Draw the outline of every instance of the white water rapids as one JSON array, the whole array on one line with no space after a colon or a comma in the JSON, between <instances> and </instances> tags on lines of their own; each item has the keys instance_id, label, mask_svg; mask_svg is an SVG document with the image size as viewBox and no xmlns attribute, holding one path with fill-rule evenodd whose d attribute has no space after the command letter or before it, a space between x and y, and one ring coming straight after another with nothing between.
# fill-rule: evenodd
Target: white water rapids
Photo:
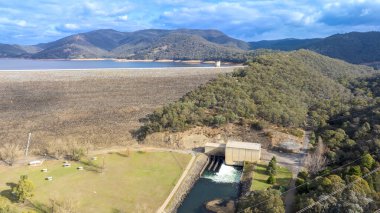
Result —
<instances>
[{"instance_id":1,"label":"white water rapids","mask_svg":"<svg viewBox=\"0 0 380 213\"><path fill-rule=\"evenodd\" d=\"M217 183L237 183L240 181L241 171L235 167L231 166L229 166L223 163L218 172L217 173L209 172L205 172L202 177L203 178L209 179Z\"/></svg>"}]
</instances>

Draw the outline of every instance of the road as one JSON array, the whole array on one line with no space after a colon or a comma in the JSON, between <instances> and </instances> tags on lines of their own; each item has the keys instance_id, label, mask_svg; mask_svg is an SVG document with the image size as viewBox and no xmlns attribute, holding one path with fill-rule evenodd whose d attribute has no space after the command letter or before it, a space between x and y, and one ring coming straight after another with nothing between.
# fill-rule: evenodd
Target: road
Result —
<instances>
[{"instance_id":1,"label":"road","mask_svg":"<svg viewBox=\"0 0 380 213\"><path fill-rule=\"evenodd\" d=\"M307 150L309 146L309 138L310 132L306 130L304 140L303 147L302 151L299 153L286 153L263 149L262 152L262 159L263 161L267 161L269 162L272 157L275 156L278 164L287 168L291 171L293 175L293 179L288 187L293 188L295 187L295 181L298 174L302 169L304 166L304 162L307 152ZM296 190L291 190L285 194L285 199L286 213L290 213L295 211L293 211L293 206L295 202Z\"/></svg>"}]
</instances>

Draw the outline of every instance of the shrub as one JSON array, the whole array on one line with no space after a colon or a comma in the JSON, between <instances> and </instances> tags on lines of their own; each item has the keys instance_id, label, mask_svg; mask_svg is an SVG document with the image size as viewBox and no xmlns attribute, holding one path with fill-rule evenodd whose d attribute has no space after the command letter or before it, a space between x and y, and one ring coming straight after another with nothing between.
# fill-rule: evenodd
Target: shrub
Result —
<instances>
[{"instance_id":1,"label":"shrub","mask_svg":"<svg viewBox=\"0 0 380 213\"><path fill-rule=\"evenodd\" d=\"M256 121L252 122L250 126L251 128L252 129L260 131L264 129L267 126L265 122L261 121Z\"/></svg>"}]
</instances>

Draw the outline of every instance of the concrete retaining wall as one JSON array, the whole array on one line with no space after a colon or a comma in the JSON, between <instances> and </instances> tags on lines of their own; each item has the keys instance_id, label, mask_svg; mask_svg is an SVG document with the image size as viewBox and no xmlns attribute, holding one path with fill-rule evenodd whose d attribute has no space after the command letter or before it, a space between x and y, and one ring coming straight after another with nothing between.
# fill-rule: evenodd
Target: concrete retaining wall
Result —
<instances>
[{"instance_id":1,"label":"concrete retaining wall","mask_svg":"<svg viewBox=\"0 0 380 213\"><path fill-rule=\"evenodd\" d=\"M255 166L255 164L253 163L246 162L244 163L243 172L240 181L240 197L244 195L249 192L250 192L250 188L252 184L253 178L253 174Z\"/></svg>"},{"instance_id":2,"label":"concrete retaining wall","mask_svg":"<svg viewBox=\"0 0 380 213\"><path fill-rule=\"evenodd\" d=\"M174 195L172 199L167 206L164 211L168 213L172 213L176 212L178 208L181 204L185 198L188 193L191 189L200 176L200 174L202 171L207 162L208 158L205 154L200 154L196 159L193 165L189 171L186 177Z\"/></svg>"}]
</instances>

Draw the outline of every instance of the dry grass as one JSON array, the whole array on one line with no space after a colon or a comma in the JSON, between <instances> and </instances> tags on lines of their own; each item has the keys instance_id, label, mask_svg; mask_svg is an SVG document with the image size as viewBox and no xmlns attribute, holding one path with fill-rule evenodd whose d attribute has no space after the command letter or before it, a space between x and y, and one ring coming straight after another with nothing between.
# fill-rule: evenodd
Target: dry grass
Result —
<instances>
[{"instance_id":1,"label":"dry grass","mask_svg":"<svg viewBox=\"0 0 380 213\"><path fill-rule=\"evenodd\" d=\"M0 72L0 145L8 142L22 144L26 143L28 132L32 132L32 148L37 148L48 143L52 144L67 141L75 140L82 143L93 144L97 146L105 146L111 144L122 144L132 141L130 131L137 128L140 124L138 120L158 107L164 104L175 100L191 90L215 77L220 73L231 72L233 68L221 69L199 68L194 69L188 68L172 69L157 69L105 71L65 71L43 72Z\"/></svg>"}]
</instances>

